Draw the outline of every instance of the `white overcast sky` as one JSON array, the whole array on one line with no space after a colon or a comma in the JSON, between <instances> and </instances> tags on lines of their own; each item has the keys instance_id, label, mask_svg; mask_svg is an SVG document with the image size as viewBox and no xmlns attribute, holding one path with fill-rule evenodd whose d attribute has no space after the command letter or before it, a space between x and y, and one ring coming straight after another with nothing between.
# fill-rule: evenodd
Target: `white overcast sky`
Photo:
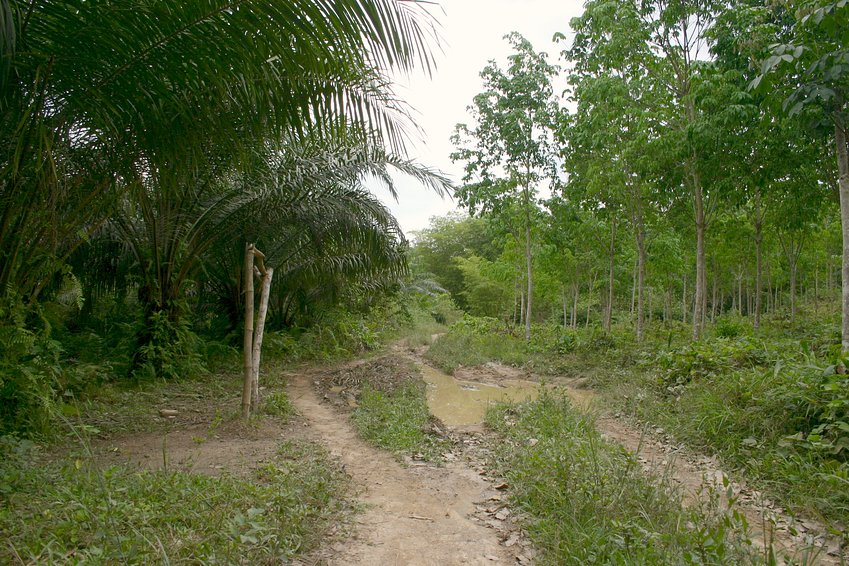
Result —
<instances>
[{"instance_id":1,"label":"white overcast sky","mask_svg":"<svg viewBox=\"0 0 849 566\"><path fill-rule=\"evenodd\" d=\"M442 53L436 52L437 67L431 79L421 75L398 80L397 94L415 109L417 121L424 132L424 140L410 147L410 155L422 164L437 168L449 174L455 181L459 181L462 170L461 164L452 164L449 156L453 149L449 139L456 123L469 122L466 109L475 95L483 89L479 73L489 60L496 60L504 68L510 48L502 36L516 30L529 40L537 51L548 52L551 61L557 63L562 46L551 42L555 32L561 32L568 35L570 19L582 13L582 0L439 0L439 8L431 9L441 26ZM398 204L386 193L376 191L392 210L408 237L412 237L411 232L428 226L430 217L445 214L456 207L450 199L443 200L409 179L398 179L399 199Z\"/></svg>"}]
</instances>

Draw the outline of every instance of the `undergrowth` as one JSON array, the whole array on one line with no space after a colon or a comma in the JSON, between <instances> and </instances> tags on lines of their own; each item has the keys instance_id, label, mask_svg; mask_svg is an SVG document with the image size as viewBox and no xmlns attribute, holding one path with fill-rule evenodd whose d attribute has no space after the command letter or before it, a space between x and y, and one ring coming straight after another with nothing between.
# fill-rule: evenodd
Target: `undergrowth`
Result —
<instances>
[{"instance_id":1,"label":"undergrowth","mask_svg":"<svg viewBox=\"0 0 849 566\"><path fill-rule=\"evenodd\" d=\"M695 450L719 456L725 467L755 481L760 489L795 513L813 515L832 525L835 532L845 531L849 515L849 376L838 373L839 336L834 318L826 314L793 321L779 317L765 320L758 335L744 317L728 315L719 318L702 341L691 342L689 326L676 322L648 325L644 342L637 344L631 324L616 326L608 333L594 327L573 329L553 324L535 325L530 343L495 319L465 319L455 324L431 349L427 356L444 370L494 361L527 367L539 373L553 373L559 377L583 377L603 394L609 406L670 431L678 440Z\"/></svg>"},{"instance_id":2,"label":"undergrowth","mask_svg":"<svg viewBox=\"0 0 849 566\"><path fill-rule=\"evenodd\" d=\"M512 504L527 517L525 527L541 551L540 564L748 564L763 562L745 534L745 520L734 510L720 509L716 493L700 506L683 506L680 494L667 477L645 473L634 456L626 452L620 445L604 440L596 430L592 418L575 410L564 396L547 392L539 400L519 405L500 405L487 412L486 423L503 437L492 462L510 483Z\"/></svg>"},{"instance_id":3,"label":"undergrowth","mask_svg":"<svg viewBox=\"0 0 849 566\"><path fill-rule=\"evenodd\" d=\"M424 382L409 380L402 383L390 391L379 390L366 385L357 399L358 406L351 417L359 433L366 441L400 456L404 455L431 461L441 461L442 455L449 447L448 441L432 431L432 418L428 409Z\"/></svg>"},{"instance_id":4,"label":"undergrowth","mask_svg":"<svg viewBox=\"0 0 849 566\"><path fill-rule=\"evenodd\" d=\"M43 459L32 444L2 436L0 446L0 528L5 543L0 546L0 563L100 564L193 563L214 564L278 564L315 547L346 510L346 477L329 462L328 455L317 445L284 441L274 459L257 470L252 478L216 477L179 472L137 471L118 466L103 468L83 456L50 462Z\"/></svg>"}]
</instances>

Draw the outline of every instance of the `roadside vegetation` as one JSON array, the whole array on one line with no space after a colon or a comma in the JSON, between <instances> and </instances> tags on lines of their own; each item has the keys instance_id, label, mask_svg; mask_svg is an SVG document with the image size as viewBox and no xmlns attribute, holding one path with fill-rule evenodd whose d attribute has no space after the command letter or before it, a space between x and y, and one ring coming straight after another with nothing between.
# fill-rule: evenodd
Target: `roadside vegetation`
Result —
<instances>
[{"instance_id":1,"label":"roadside vegetation","mask_svg":"<svg viewBox=\"0 0 849 566\"><path fill-rule=\"evenodd\" d=\"M344 487L327 456L286 436L277 455L248 478L107 466L88 450L87 442L169 429L168 413L208 403L198 444L237 421L238 357L253 273L243 254L255 246L275 275L269 291L263 368L370 355L411 326L410 347L430 345L429 359L445 371L495 360L553 377L577 378L601 392L609 408L664 429L694 449L710 453L795 513L814 514L845 538L849 515L849 293L849 224L849 0L683 2L590 0L556 39L563 51L552 56L511 32L508 63L492 60L481 70L482 88L452 137L463 185L406 156L406 132L416 131L412 113L391 88L394 74L433 69L438 30L428 3L393 0L259 0L240 7L222 0L143 2L4 0L0 5L0 535L0 562L279 562L312 548L344 501ZM718 510L684 510L662 481L637 475L632 459L596 438L589 422L551 398L490 414L490 424L509 439L499 464L517 487L516 501L535 517L534 534L556 563L568 551L592 561L746 561L747 545L727 531L737 519ZM364 437L398 454L438 460L443 441L432 433L420 380L396 378L390 386L371 375L345 398ZM435 219L410 242L391 213L368 189L376 181L395 193L395 174L407 175L438 194L454 192L464 212ZM294 407L265 371L259 381L266 403L243 427L291 418ZM586 520L600 513L610 519L603 534Z\"/></svg>"},{"instance_id":2,"label":"roadside vegetation","mask_svg":"<svg viewBox=\"0 0 849 566\"><path fill-rule=\"evenodd\" d=\"M627 415L642 423L658 426L694 451L718 455L727 469L736 472L794 513L821 518L838 533L849 520L849 504L845 487L849 474L849 377L837 369L833 317L810 317L793 324L781 319L765 321L761 334L755 335L744 318L729 316L714 325L710 336L695 344L689 341L686 328L676 324L651 326L645 341L637 344L627 325L616 326L609 334L596 329L571 329L556 325L538 325L530 343L496 321L467 319L452 326L426 355L434 364L446 369L494 361L528 367L556 384L560 379L574 380L601 393L608 411Z\"/></svg>"},{"instance_id":3,"label":"roadside vegetation","mask_svg":"<svg viewBox=\"0 0 849 566\"><path fill-rule=\"evenodd\" d=\"M26 563L72 564L85 563L166 563L197 561L207 564L276 564L314 549L349 510L347 479L319 446L302 442L283 441L274 457L247 477L224 475L218 477L177 471L140 471L128 466L105 466L83 453L57 459L41 452L33 443L5 437L0 444L0 532L4 533L0 559L5 564Z\"/></svg>"},{"instance_id":4,"label":"roadside vegetation","mask_svg":"<svg viewBox=\"0 0 849 566\"><path fill-rule=\"evenodd\" d=\"M444 452L450 448L449 442L434 429L433 419L428 410L424 381L419 380L401 383L390 391L383 391L367 386L358 398L358 405L352 417L357 430L366 441L397 454L421 460L440 462Z\"/></svg>"},{"instance_id":5,"label":"roadside vegetation","mask_svg":"<svg viewBox=\"0 0 849 566\"><path fill-rule=\"evenodd\" d=\"M519 405L502 405L489 410L485 422L502 437L493 456L493 464L510 484L510 501L525 518L524 525L541 552L539 564L747 564L768 563L768 555L760 555L747 538L745 521L731 509L721 508L717 493L709 494L701 504L684 505L680 491L668 477L645 472L635 457L614 442L602 438L588 414L573 407L564 394L547 392L539 400Z\"/></svg>"}]
</instances>

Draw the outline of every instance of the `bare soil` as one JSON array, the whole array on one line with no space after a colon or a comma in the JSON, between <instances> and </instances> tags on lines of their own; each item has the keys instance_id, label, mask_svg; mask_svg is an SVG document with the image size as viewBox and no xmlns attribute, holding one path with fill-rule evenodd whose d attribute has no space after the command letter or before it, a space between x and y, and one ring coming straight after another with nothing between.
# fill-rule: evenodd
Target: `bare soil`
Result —
<instances>
[{"instance_id":1,"label":"bare soil","mask_svg":"<svg viewBox=\"0 0 849 566\"><path fill-rule=\"evenodd\" d=\"M291 427L286 427L272 420L263 419L253 426L235 420L216 427L214 419L204 424L181 424L179 415L162 431L120 435L94 444L93 448L100 460L107 463L126 464L149 470L175 470L216 476L225 473L238 476L248 476L255 469L270 461L278 449L282 440L298 435L292 433Z\"/></svg>"},{"instance_id":2,"label":"bare soil","mask_svg":"<svg viewBox=\"0 0 849 566\"><path fill-rule=\"evenodd\" d=\"M94 443L93 449L105 462L128 463L147 469L171 469L216 475L222 473L245 475L272 458L282 439L301 438L324 444L350 477L364 506L348 539L331 538L321 550L301 560L301 564L439 566L449 565L532 564L535 552L520 527L520 522L505 502L508 487L500 477L490 477L485 464L492 439L481 425L450 427L434 421L435 431L451 438L454 447L442 457L447 461L441 465L409 460L402 462L360 440L348 417L366 377L373 387L390 390L403 380L418 379L416 365L424 361L397 348L394 354L370 361L359 360L331 369L285 373L288 393L299 414L288 425L268 418L249 425L233 419L221 420L219 411L204 406L201 400L182 407L173 419L152 414L158 429L154 432L117 435ZM641 429L618 415L598 414L599 431L636 454L646 470L665 473L681 486L686 499L694 504L712 489L724 493L729 485L738 511L745 515L756 543L771 542L781 554L804 564L841 564L838 539L826 535L826 529L814 521L793 519L756 490L728 479L715 459L687 452L660 429ZM496 385L503 381L534 378L526 372L495 363L473 368L462 368L457 372L460 379ZM561 383L579 408L599 412L594 393L576 379ZM341 518L337 534L349 529Z\"/></svg>"},{"instance_id":3,"label":"bare soil","mask_svg":"<svg viewBox=\"0 0 849 566\"><path fill-rule=\"evenodd\" d=\"M685 500L691 504L705 502L714 494L719 496L722 505L729 505L728 493L734 500L733 509L745 516L753 542L762 549L771 543L779 561L806 564L837 565L849 562L845 549L841 550L839 538L829 535L827 528L815 520L794 518L760 492L744 483L732 480L721 468L716 458L693 453L674 443L670 435L660 428L638 428L619 415L606 414L599 408L595 392L584 387L584 379L558 380L576 406L597 413L597 428L607 438L617 442L636 455L645 470L667 476L680 487ZM482 366L462 368L462 379L494 383L519 377L533 380L534 376L525 371L495 363L489 363Z\"/></svg>"},{"instance_id":4,"label":"bare soil","mask_svg":"<svg viewBox=\"0 0 849 566\"><path fill-rule=\"evenodd\" d=\"M405 466L388 453L372 447L360 439L343 412L321 399L316 390L322 382L302 373L289 375L288 391L310 436L327 447L343 464L345 470L361 489L361 499L366 505L365 511L358 517L355 538L334 544L327 559L330 564L349 565L417 565L421 566L515 564L517 553L499 542L502 531L475 517L482 511L500 506L501 492L464 459L452 453L446 466L438 466L421 462L410 462ZM530 562L530 557L519 552L523 560ZM520 551L523 547L514 542L511 546Z\"/></svg>"}]
</instances>

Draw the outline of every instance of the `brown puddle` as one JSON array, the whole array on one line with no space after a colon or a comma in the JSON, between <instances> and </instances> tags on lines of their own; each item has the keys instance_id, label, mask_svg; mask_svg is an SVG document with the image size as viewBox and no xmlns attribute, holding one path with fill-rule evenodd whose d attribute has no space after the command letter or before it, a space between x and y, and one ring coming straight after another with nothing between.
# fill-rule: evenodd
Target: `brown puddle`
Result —
<instances>
[{"instance_id":1,"label":"brown puddle","mask_svg":"<svg viewBox=\"0 0 849 566\"><path fill-rule=\"evenodd\" d=\"M484 415L489 405L504 401L517 402L536 399L539 395L541 385L537 383L523 380L502 380L501 386L471 381L458 380L427 365L420 365L424 380L428 385L427 395L430 412L445 424L451 426L479 424L483 422Z\"/></svg>"}]
</instances>

